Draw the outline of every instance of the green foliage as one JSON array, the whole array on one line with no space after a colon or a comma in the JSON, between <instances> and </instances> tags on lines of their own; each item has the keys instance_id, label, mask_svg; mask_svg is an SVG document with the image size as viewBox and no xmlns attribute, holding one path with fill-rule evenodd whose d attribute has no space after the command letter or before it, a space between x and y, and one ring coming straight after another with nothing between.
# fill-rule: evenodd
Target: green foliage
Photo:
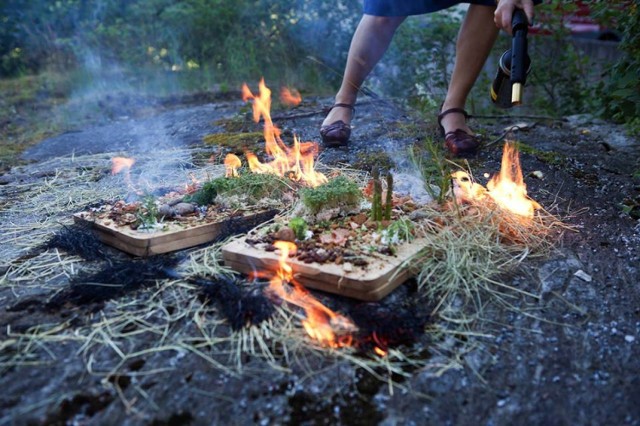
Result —
<instances>
[{"instance_id":1,"label":"green foliage","mask_svg":"<svg viewBox=\"0 0 640 426\"><path fill-rule=\"evenodd\" d=\"M143 197L142 202L136 212L136 218L140 224L139 228L143 229L147 228L151 228L156 225L157 222L158 210L155 198L152 194L147 194Z\"/></svg>"},{"instance_id":2,"label":"green foliage","mask_svg":"<svg viewBox=\"0 0 640 426\"><path fill-rule=\"evenodd\" d=\"M305 188L300 191L301 199L303 203L313 215L323 210L339 207L346 209L351 209L357 207L362 198L362 192L356 183L343 176L339 176L326 183L315 188Z\"/></svg>"},{"instance_id":3,"label":"green foliage","mask_svg":"<svg viewBox=\"0 0 640 426\"><path fill-rule=\"evenodd\" d=\"M595 86L600 80L600 74L605 65L581 51L579 46L574 43L570 31L565 24L566 17L576 12L578 6L573 2L566 2L559 0L553 0L536 7L536 12L541 31L549 34L529 36L529 54L532 60L532 70L528 79L525 102L539 111L558 116L592 112L597 108L598 100L593 94Z\"/></svg>"},{"instance_id":4,"label":"green foliage","mask_svg":"<svg viewBox=\"0 0 640 426\"><path fill-rule=\"evenodd\" d=\"M389 220L391 219L393 184L393 175L389 172L386 176L387 190L385 199L383 205L382 194L382 184L381 182L378 168L374 167L372 170L373 192L372 199L372 205L370 214L371 220L376 221Z\"/></svg>"},{"instance_id":5,"label":"green foliage","mask_svg":"<svg viewBox=\"0 0 640 426\"><path fill-rule=\"evenodd\" d=\"M261 76L291 83L311 82L325 86L329 77L337 82L339 75L327 73L326 65L335 69L342 68L352 30L359 15L360 5L354 0L344 0L325 4L304 0L295 3L270 0L240 0L231 2L220 0L73 0L55 1L37 0L26 2L22 0L6 0L0 4L0 76L12 76L36 72L51 66L61 69L87 64L99 69L110 63L136 68L149 66L166 71L181 72L203 69L216 73L218 84L257 80ZM311 46L321 62L312 62L307 59ZM331 40L325 47L319 45L318 40ZM329 25L328 20L343 25Z\"/></svg>"},{"instance_id":6,"label":"green foliage","mask_svg":"<svg viewBox=\"0 0 640 426\"><path fill-rule=\"evenodd\" d=\"M300 241L304 240L306 236L306 232L308 228L308 226L306 222L303 218L299 217L295 217L290 219L289 226L293 231L297 239Z\"/></svg>"},{"instance_id":7,"label":"green foliage","mask_svg":"<svg viewBox=\"0 0 640 426\"><path fill-rule=\"evenodd\" d=\"M391 47L387 55L394 63L393 72L400 72L392 78L382 78L385 82L382 88L389 93L399 93L403 96L409 96L409 103L422 112L435 110L444 98L449 82L452 61L454 57L455 43L462 17L461 13L455 13L448 11L421 17L413 17L409 19L398 29Z\"/></svg>"},{"instance_id":8,"label":"green foliage","mask_svg":"<svg viewBox=\"0 0 640 426\"><path fill-rule=\"evenodd\" d=\"M185 197L185 201L195 203L199 205L208 205L213 204L218 196L229 197L237 196L244 199L250 203L254 203L264 198L279 199L290 188L284 179L271 174L243 173L236 177L231 178L223 177L214 179L203 184L202 188L195 193L188 197Z\"/></svg>"},{"instance_id":9,"label":"green foliage","mask_svg":"<svg viewBox=\"0 0 640 426\"><path fill-rule=\"evenodd\" d=\"M393 205L392 198L393 200L393 177L391 173L388 173L386 178L387 182L387 189L385 202L385 206L383 218L385 220L391 220L391 212Z\"/></svg>"},{"instance_id":10,"label":"green foliage","mask_svg":"<svg viewBox=\"0 0 640 426\"><path fill-rule=\"evenodd\" d=\"M596 2L591 7L604 21L614 25L622 37L619 48L622 53L622 57L607 73L598 88L598 96L601 101L600 114L606 119L611 119L620 123L626 123L631 133L640 136L640 80L637 75L640 68L640 8L637 2L631 2L625 7L612 7L606 2Z\"/></svg>"},{"instance_id":11,"label":"green foliage","mask_svg":"<svg viewBox=\"0 0 640 426\"><path fill-rule=\"evenodd\" d=\"M394 221L386 228L387 234L390 240L396 240L409 242L413 240L414 237L413 232L415 227L414 223L410 220L406 218L401 218L395 221Z\"/></svg>"},{"instance_id":12,"label":"green foliage","mask_svg":"<svg viewBox=\"0 0 640 426\"><path fill-rule=\"evenodd\" d=\"M433 139L427 138L422 149L415 147L409 151L409 155L412 162L420 172L423 178L426 192L441 205L447 201L447 195L451 187L451 176L452 172L450 164L445 157L444 149L440 145L435 143Z\"/></svg>"},{"instance_id":13,"label":"green foliage","mask_svg":"<svg viewBox=\"0 0 640 426\"><path fill-rule=\"evenodd\" d=\"M372 171L373 188L372 203L370 215L371 220L378 222L383 219L382 214L382 199L381 201L382 188L381 183L379 177L379 172L378 168L374 167Z\"/></svg>"}]
</instances>

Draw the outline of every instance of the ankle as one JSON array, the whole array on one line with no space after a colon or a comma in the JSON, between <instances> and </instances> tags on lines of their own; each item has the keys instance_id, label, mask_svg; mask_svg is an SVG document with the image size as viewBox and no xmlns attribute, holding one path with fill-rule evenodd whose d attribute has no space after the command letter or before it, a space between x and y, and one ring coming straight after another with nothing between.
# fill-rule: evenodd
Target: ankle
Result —
<instances>
[{"instance_id":1,"label":"ankle","mask_svg":"<svg viewBox=\"0 0 640 426\"><path fill-rule=\"evenodd\" d=\"M334 104L345 104L354 106L357 101L357 92L356 94L346 93L342 93L342 91L336 95L334 102Z\"/></svg>"}]
</instances>

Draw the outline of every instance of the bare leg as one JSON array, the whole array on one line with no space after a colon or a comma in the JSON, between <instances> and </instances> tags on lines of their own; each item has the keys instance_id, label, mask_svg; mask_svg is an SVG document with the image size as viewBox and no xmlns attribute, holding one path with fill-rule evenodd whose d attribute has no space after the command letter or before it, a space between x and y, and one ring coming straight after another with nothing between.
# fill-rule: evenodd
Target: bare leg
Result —
<instances>
[{"instance_id":1,"label":"bare leg","mask_svg":"<svg viewBox=\"0 0 640 426\"><path fill-rule=\"evenodd\" d=\"M473 86L483 66L498 35L498 29L494 23L494 8L480 5L470 5L458 35L456 46L456 58L452 75L448 90L442 110L446 110L450 108L464 108L467 97ZM466 123L463 115L459 113L451 113L442 118L442 124L446 132L462 129L468 133L472 133Z\"/></svg>"},{"instance_id":2,"label":"bare leg","mask_svg":"<svg viewBox=\"0 0 640 426\"><path fill-rule=\"evenodd\" d=\"M360 87L371 71L386 51L396 30L406 17L381 17L364 14L353 36L349 51L342 83L335 99L335 103L355 104ZM333 108L324 120L323 126L340 120L350 124L352 112L349 108Z\"/></svg>"}]
</instances>

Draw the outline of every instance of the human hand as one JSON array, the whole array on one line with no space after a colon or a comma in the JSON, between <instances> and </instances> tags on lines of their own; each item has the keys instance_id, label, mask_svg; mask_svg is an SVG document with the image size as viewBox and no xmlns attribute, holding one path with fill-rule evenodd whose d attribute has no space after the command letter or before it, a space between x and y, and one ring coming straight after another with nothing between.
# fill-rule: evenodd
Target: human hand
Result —
<instances>
[{"instance_id":1,"label":"human hand","mask_svg":"<svg viewBox=\"0 0 640 426\"><path fill-rule=\"evenodd\" d=\"M494 21L497 27L505 30L508 34L512 35L512 18L515 8L523 9L530 25L533 21L534 15L534 7L533 0L497 0L497 6L494 15Z\"/></svg>"}]
</instances>

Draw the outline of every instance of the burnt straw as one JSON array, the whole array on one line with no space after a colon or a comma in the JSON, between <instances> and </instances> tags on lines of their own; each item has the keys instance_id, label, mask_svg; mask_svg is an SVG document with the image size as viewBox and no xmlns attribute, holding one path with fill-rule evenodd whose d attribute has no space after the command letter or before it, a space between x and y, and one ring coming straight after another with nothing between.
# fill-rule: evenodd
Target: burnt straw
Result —
<instances>
[{"instance_id":1,"label":"burnt straw","mask_svg":"<svg viewBox=\"0 0 640 426\"><path fill-rule=\"evenodd\" d=\"M143 259L133 259L115 262L108 264L101 270L97 272L81 272L71 279L69 288L59 293L47 304L49 308L57 308L67 304L82 305L100 303L111 299L115 299L138 290L153 286L161 279L172 278L168 271L177 265L180 259L172 255L164 255Z\"/></svg>"},{"instance_id":2,"label":"burnt straw","mask_svg":"<svg viewBox=\"0 0 640 426\"><path fill-rule=\"evenodd\" d=\"M232 329L237 331L245 327L258 325L272 316L274 312L273 304L263 293L263 286L255 285L249 287L241 285L237 280L223 276L213 278L192 278L187 281L199 285L199 293L204 304L213 303L219 312L230 325Z\"/></svg>"},{"instance_id":3,"label":"burnt straw","mask_svg":"<svg viewBox=\"0 0 640 426\"><path fill-rule=\"evenodd\" d=\"M405 306L401 307L389 306L379 303L363 303L352 307L347 313L359 329L356 341L358 349L367 353L377 346L384 350L414 343L424 334L429 317L415 306Z\"/></svg>"},{"instance_id":4,"label":"burnt straw","mask_svg":"<svg viewBox=\"0 0 640 426\"><path fill-rule=\"evenodd\" d=\"M105 247L91 228L91 225L77 223L72 225L64 226L59 230L46 242L34 250L40 252L56 248L61 250L71 255L75 255L89 261L105 260L109 257L105 251Z\"/></svg>"}]
</instances>

